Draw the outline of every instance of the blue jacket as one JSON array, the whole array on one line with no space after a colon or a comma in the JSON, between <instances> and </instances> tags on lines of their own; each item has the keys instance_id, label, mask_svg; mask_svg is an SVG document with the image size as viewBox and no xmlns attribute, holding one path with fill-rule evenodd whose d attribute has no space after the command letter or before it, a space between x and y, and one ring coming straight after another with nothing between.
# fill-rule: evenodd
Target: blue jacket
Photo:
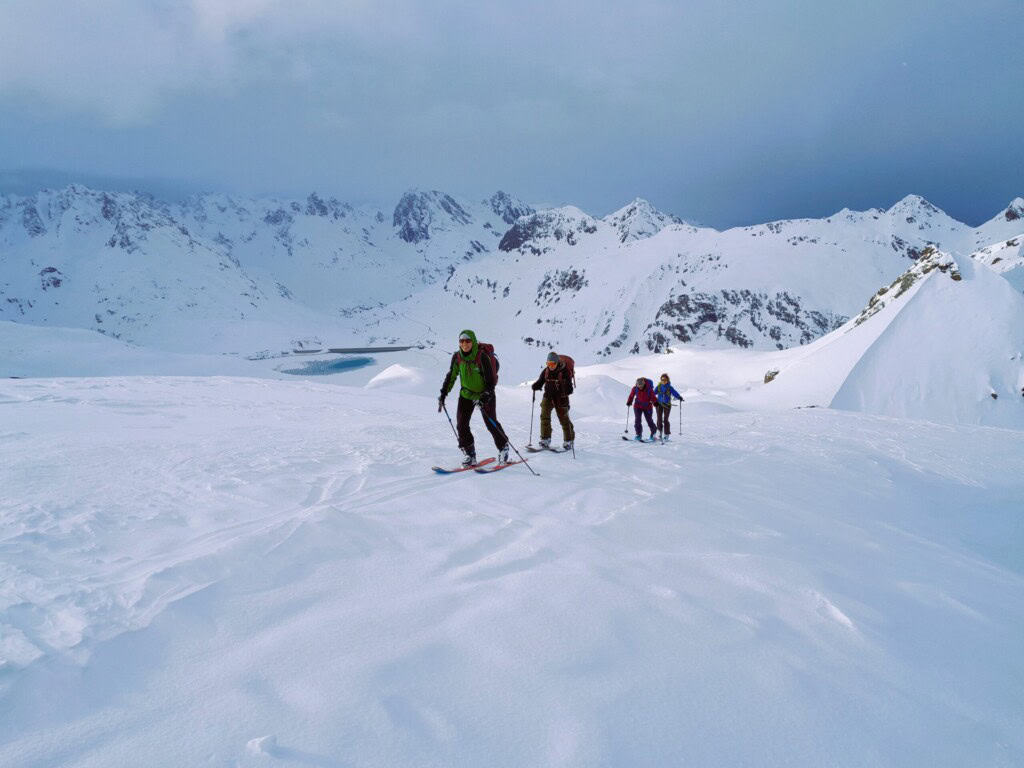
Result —
<instances>
[{"instance_id":1,"label":"blue jacket","mask_svg":"<svg viewBox=\"0 0 1024 768\"><path fill-rule=\"evenodd\" d=\"M683 401L682 396L672 387L670 383L666 384L659 383L654 390L658 403L663 404L670 404L672 396L681 401Z\"/></svg>"}]
</instances>

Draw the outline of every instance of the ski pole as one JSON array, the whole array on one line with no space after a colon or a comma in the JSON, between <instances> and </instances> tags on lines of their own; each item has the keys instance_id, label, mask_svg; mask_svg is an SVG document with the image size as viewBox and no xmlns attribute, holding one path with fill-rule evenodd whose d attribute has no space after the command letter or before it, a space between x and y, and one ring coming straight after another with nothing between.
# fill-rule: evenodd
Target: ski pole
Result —
<instances>
[{"instance_id":1,"label":"ski pole","mask_svg":"<svg viewBox=\"0 0 1024 768\"><path fill-rule=\"evenodd\" d=\"M536 390L534 390L533 393L531 405L530 433L530 438L528 444L528 446L532 445L532 434L534 411L534 405L536 397Z\"/></svg>"},{"instance_id":2,"label":"ski pole","mask_svg":"<svg viewBox=\"0 0 1024 768\"><path fill-rule=\"evenodd\" d=\"M629 430L629 410L630 406L628 405L627 404L626 422L626 426L624 430L624 434L628 434Z\"/></svg>"},{"instance_id":3,"label":"ski pole","mask_svg":"<svg viewBox=\"0 0 1024 768\"><path fill-rule=\"evenodd\" d=\"M491 423L491 425L502 432L508 444L515 452L519 458L535 476L539 476L539 474L535 472L529 464L511 442L502 428L486 413L481 405L480 411L483 415L485 419Z\"/></svg>"},{"instance_id":4,"label":"ski pole","mask_svg":"<svg viewBox=\"0 0 1024 768\"><path fill-rule=\"evenodd\" d=\"M458 438L458 434L456 429L453 423L447 410L446 404L442 403L442 407L446 416L447 416L449 422L457 440Z\"/></svg>"}]
</instances>

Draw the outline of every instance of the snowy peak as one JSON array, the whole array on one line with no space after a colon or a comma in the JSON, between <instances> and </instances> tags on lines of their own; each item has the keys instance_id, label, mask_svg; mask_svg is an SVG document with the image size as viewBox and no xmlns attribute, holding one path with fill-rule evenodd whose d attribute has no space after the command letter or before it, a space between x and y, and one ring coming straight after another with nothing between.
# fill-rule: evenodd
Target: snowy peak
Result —
<instances>
[{"instance_id":1,"label":"snowy peak","mask_svg":"<svg viewBox=\"0 0 1024 768\"><path fill-rule=\"evenodd\" d=\"M558 243L563 242L574 247L584 238L597 232L599 222L574 206L564 207L540 211L519 219L515 223L505 234L499 244L499 250L507 252L517 250L524 253L529 252L538 255L549 251Z\"/></svg>"},{"instance_id":2,"label":"snowy peak","mask_svg":"<svg viewBox=\"0 0 1024 768\"><path fill-rule=\"evenodd\" d=\"M413 244L430 239L432 230L447 230L456 226L469 224L473 218L470 213L449 195L436 190L427 192L415 190L410 190L404 194L394 209L392 223L400 239Z\"/></svg>"},{"instance_id":3,"label":"snowy peak","mask_svg":"<svg viewBox=\"0 0 1024 768\"><path fill-rule=\"evenodd\" d=\"M907 224L917 224L919 229L926 229L935 223L945 223L952 220L941 210L919 195L911 195L907 196L889 208L886 212L895 221L901 220Z\"/></svg>"},{"instance_id":4,"label":"snowy peak","mask_svg":"<svg viewBox=\"0 0 1024 768\"><path fill-rule=\"evenodd\" d=\"M931 214L941 213L941 210L919 195L913 194L909 194L889 208L887 212L892 213L896 213L906 211L919 211Z\"/></svg>"},{"instance_id":5,"label":"snowy peak","mask_svg":"<svg viewBox=\"0 0 1024 768\"><path fill-rule=\"evenodd\" d=\"M603 221L618 230L620 242L624 243L628 241L644 239L655 235L667 226L682 224L682 220L672 215L664 213L655 208L649 201L641 198L636 198L632 202L615 212L604 217Z\"/></svg>"},{"instance_id":6,"label":"snowy peak","mask_svg":"<svg viewBox=\"0 0 1024 768\"><path fill-rule=\"evenodd\" d=\"M518 199L500 190L489 198L484 200L483 204L508 225L514 224L516 220L523 216L527 216L535 213L535 209Z\"/></svg>"}]
</instances>

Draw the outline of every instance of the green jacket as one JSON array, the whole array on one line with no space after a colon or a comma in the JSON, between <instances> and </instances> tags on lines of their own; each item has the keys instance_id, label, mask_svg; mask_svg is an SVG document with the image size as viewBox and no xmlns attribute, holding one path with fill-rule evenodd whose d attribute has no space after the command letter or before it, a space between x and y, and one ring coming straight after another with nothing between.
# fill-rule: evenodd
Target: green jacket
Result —
<instances>
[{"instance_id":1,"label":"green jacket","mask_svg":"<svg viewBox=\"0 0 1024 768\"><path fill-rule=\"evenodd\" d=\"M460 349L453 354L449 369L443 381L441 388L441 396L446 397L453 387L457 377L461 380L460 397L476 401L484 391L493 391L495 384L490 362L487 358L487 353L480 349L475 334L472 330L464 330L459 335L466 334L472 339L472 344L469 354L464 356Z\"/></svg>"}]
</instances>

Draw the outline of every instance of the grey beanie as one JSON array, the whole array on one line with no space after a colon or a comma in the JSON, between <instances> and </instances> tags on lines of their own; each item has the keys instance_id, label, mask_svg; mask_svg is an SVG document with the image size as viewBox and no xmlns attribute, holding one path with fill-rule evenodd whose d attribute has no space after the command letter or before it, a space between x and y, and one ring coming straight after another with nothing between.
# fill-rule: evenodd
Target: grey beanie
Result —
<instances>
[{"instance_id":1,"label":"grey beanie","mask_svg":"<svg viewBox=\"0 0 1024 768\"><path fill-rule=\"evenodd\" d=\"M552 351L553 352L549 352L546 358L546 362L553 362L557 364L560 362L560 358L556 352Z\"/></svg>"}]
</instances>

